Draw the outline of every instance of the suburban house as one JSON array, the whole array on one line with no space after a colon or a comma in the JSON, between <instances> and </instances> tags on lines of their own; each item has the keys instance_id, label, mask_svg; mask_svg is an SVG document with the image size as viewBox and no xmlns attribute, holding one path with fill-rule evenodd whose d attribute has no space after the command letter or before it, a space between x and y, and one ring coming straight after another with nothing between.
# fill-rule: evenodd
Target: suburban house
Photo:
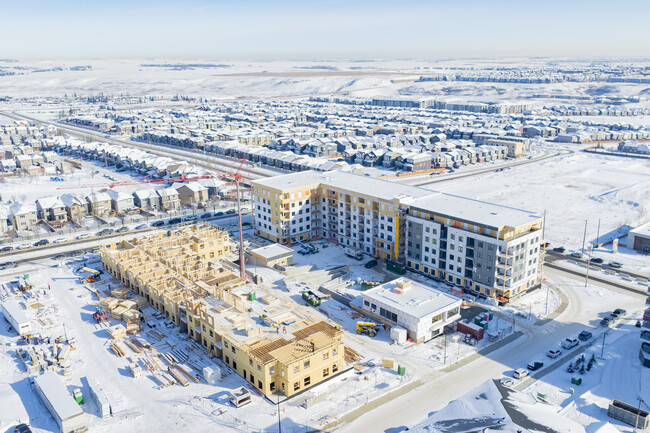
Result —
<instances>
[{"instance_id":1,"label":"suburban house","mask_svg":"<svg viewBox=\"0 0 650 433\"><path fill-rule=\"evenodd\" d=\"M155 192L159 196L160 208L164 211L171 211L180 209L180 201L178 191L172 187L167 187L169 188L160 189Z\"/></svg>"},{"instance_id":2,"label":"suburban house","mask_svg":"<svg viewBox=\"0 0 650 433\"><path fill-rule=\"evenodd\" d=\"M133 195L127 193L122 191L116 191L111 189L107 193L111 200L111 208L118 214L122 214L135 209L134 203L134 199Z\"/></svg>"},{"instance_id":3,"label":"suburban house","mask_svg":"<svg viewBox=\"0 0 650 433\"><path fill-rule=\"evenodd\" d=\"M88 203L70 193L66 193L61 196L60 199L64 205L69 220L78 222L88 215Z\"/></svg>"},{"instance_id":4,"label":"suburban house","mask_svg":"<svg viewBox=\"0 0 650 433\"><path fill-rule=\"evenodd\" d=\"M183 184L177 187L179 197L181 204L187 206L196 205L200 207L205 205L208 200L208 189L196 182L190 182L187 184Z\"/></svg>"},{"instance_id":5,"label":"suburban house","mask_svg":"<svg viewBox=\"0 0 650 433\"><path fill-rule=\"evenodd\" d=\"M161 209L160 198L156 191L152 189L142 189L132 193L134 200L134 205L144 210L157 210Z\"/></svg>"},{"instance_id":6,"label":"suburban house","mask_svg":"<svg viewBox=\"0 0 650 433\"><path fill-rule=\"evenodd\" d=\"M61 226L68 220L65 204L57 197L46 197L37 199L35 204L37 212L37 218L46 221L53 226Z\"/></svg>"},{"instance_id":7,"label":"suburban house","mask_svg":"<svg viewBox=\"0 0 650 433\"><path fill-rule=\"evenodd\" d=\"M14 229L19 232L26 230L30 230L36 226L38 221L36 207L34 204L24 204L19 202L15 202L10 207L11 218Z\"/></svg>"},{"instance_id":8,"label":"suburban house","mask_svg":"<svg viewBox=\"0 0 650 433\"><path fill-rule=\"evenodd\" d=\"M101 216L109 214L111 211L111 197L107 193L103 192L94 192L87 195L85 198L88 203L89 207L89 213L95 216Z\"/></svg>"}]
</instances>

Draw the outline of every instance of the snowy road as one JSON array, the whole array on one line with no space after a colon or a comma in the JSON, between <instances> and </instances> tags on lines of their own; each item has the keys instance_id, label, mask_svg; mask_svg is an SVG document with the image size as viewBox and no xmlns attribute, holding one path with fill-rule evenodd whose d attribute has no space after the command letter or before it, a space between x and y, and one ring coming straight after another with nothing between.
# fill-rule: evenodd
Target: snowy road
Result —
<instances>
[{"instance_id":1,"label":"snowy road","mask_svg":"<svg viewBox=\"0 0 650 433\"><path fill-rule=\"evenodd\" d=\"M370 405L365 408L366 413L353 412L341 418L343 424L338 430L342 432L371 431L385 431L392 428L412 425L422 420L432 411L438 410L450 402L489 379L496 378L502 375L511 376L514 369L525 367L529 361L542 360L547 366L552 362L544 355L547 350L558 347L562 340L568 337L575 338L580 331L587 328L597 329L598 323L603 314L612 310L612 298L616 298L615 307L625 308L629 311L638 311L643 305L641 295L633 296L593 285L586 288L582 282L548 272L549 278L553 278L569 299L569 304L566 310L554 320L538 327L517 325L518 329L523 331L524 335L511 344L503 347L463 367L450 372L437 371L419 378L424 384L418 388L393 400L388 404L374 408Z\"/></svg>"}]
</instances>

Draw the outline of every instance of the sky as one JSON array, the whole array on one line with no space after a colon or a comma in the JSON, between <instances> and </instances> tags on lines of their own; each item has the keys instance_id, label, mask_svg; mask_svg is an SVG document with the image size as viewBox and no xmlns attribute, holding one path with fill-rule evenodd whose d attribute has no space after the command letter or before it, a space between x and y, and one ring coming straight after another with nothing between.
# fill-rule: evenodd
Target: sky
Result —
<instances>
[{"instance_id":1,"label":"sky","mask_svg":"<svg viewBox=\"0 0 650 433\"><path fill-rule=\"evenodd\" d=\"M55 0L0 0L0 57L24 59L179 58L244 59L407 58L489 57L500 56L650 57L650 26L646 23L650 13L650 1L646 0L430 0L426 1L406 0L301 0L194 0L184 1L158 0Z\"/></svg>"}]
</instances>

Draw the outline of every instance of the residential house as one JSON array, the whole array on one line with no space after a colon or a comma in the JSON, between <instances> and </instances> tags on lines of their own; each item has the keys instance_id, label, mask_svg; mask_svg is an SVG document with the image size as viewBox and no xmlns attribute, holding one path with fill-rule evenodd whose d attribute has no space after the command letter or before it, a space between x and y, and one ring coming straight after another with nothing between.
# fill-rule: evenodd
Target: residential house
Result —
<instances>
[{"instance_id":1,"label":"residential house","mask_svg":"<svg viewBox=\"0 0 650 433\"><path fill-rule=\"evenodd\" d=\"M67 220L67 214L65 204L57 197L44 197L36 200L37 218L46 221L54 227L58 227L64 224Z\"/></svg>"},{"instance_id":2,"label":"residential house","mask_svg":"<svg viewBox=\"0 0 650 433\"><path fill-rule=\"evenodd\" d=\"M134 198L134 205L139 208L145 210L157 210L161 209L160 197L159 196L154 189L143 189L133 192L132 194Z\"/></svg>"},{"instance_id":3,"label":"residential house","mask_svg":"<svg viewBox=\"0 0 650 433\"><path fill-rule=\"evenodd\" d=\"M111 211L111 197L107 193L103 192L93 192L85 197L89 207L89 213L95 216L101 216L108 215Z\"/></svg>"},{"instance_id":4,"label":"residential house","mask_svg":"<svg viewBox=\"0 0 650 433\"><path fill-rule=\"evenodd\" d=\"M159 196L160 208L164 211L171 211L180 209L180 205L181 207L178 191L172 187L167 187L169 188L160 189L155 192Z\"/></svg>"},{"instance_id":5,"label":"residential house","mask_svg":"<svg viewBox=\"0 0 650 433\"><path fill-rule=\"evenodd\" d=\"M34 204L24 204L19 202L15 202L10 207L10 213L13 227L18 232L26 230L30 230L36 226L38 221L36 207Z\"/></svg>"},{"instance_id":6,"label":"residential house","mask_svg":"<svg viewBox=\"0 0 650 433\"><path fill-rule=\"evenodd\" d=\"M111 207L116 214L122 214L126 213L135 209L134 202L134 197L130 194L123 191L116 191L111 189L107 193L111 200Z\"/></svg>"},{"instance_id":7,"label":"residential house","mask_svg":"<svg viewBox=\"0 0 650 433\"><path fill-rule=\"evenodd\" d=\"M60 199L64 205L67 215L68 219L79 223L82 219L88 215L88 203L73 194L67 193L61 196Z\"/></svg>"},{"instance_id":8,"label":"residential house","mask_svg":"<svg viewBox=\"0 0 650 433\"><path fill-rule=\"evenodd\" d=\"M177 189L179 197L181 204L187 206L191 206L195 205L201 207L207 203L208 199L208 189L201 185L197 182L189 182L189 183L178 186Z\"/></svg>"}]
</instances>

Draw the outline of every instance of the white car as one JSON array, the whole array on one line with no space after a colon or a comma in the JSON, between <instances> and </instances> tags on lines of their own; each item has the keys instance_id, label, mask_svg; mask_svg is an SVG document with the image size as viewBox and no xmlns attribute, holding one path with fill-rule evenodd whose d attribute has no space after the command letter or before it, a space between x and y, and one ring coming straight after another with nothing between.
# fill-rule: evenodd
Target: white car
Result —
<instances>
[{"instance_id":1,"label":"white car","mask_svg":"<svg viewBox=\"0 0 650 433\"><path fill-rule=\"evenodd\" d=\"M22 244L15 247L16 250L20 250L27 249L32 247L32 245L28 243L24 243L26 244Z\"/></svg>"},{"instance_id":2,"label":"white car","mask_svg":"<svg viewBox=\"0 0 650 433\"><path fill-rule=\"evenodd\" d=\"M52 243L58 243L66 241L66 239L64 238L58 238L54 240L53 239Z\"/></svg>"},{"instance_id":3,"label":"white car","mask_svg":"<svg viewBox=\"0 0 650 433\"><path fill-rule=\"evenodd\" d=\"M90 234L86 233L84 233L79 235L75 238L78 239L85 239L90 237Z\"/></svg>"},{"instance_id":4,"label":"white car","mask_svg":"<svg viewBox=\"0 0 650 433\"><path fill-rule=\"evenodd\" d=\"M500 379L500 382L503 386L510 387L514 385L514 380L510 378L505 377Z\"/></svg>"},{"instance_id":5,"label":"white car","mask_svg":"<svg viewBox=\"0 0 650 433\"><path fill-rule=\"evenodd\" d=\"M562 342L562 347L565 349L570 349L578 345L579 343L580 342L576 339L572 339L568 338Z\"/></svg>"},{"instance_id":6,"label":"white car","mask_svg":"<svg viewBox=\"0 0 650 433\"><path fill-rule=\"evenodd\" d=\"M521 379L529 375L529 371L523 368L518 368L520 369L515 370L513 374L513 377L517 379Z\"/></svg>"},{"instance_id":7,"label":"white car","mask_svg":"<svg viewBox=\"0 0 650 433\"><path fill-rule=\"evenodd\" d=\"M551 349L553 350L549 350L546 354L548 357L553 359L561 355L561 351L556 349Z\"/></svg>"}]
</instances>

